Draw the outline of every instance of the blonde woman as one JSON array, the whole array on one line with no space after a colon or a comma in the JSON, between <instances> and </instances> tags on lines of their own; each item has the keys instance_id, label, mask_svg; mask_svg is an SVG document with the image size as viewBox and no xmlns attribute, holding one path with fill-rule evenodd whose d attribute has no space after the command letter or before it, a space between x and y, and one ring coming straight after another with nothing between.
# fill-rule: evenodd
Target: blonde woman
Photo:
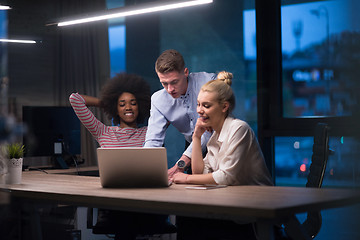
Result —
<instances>
[{"instance_id":1,"label":"blonde woman","mask_svg":"<svg viewBox=\"0 0 360 240\"><path fill-rule=\"evenodd\" d=\"M264 158L254 133L248 124L241 120L231 117L231 113L235 106L235 98L231 86L233 75L227 72L220 72L215 80L209 81L202 86L198 95L197 102L197 113L199 114L192 138L193 147L191 161L192 175L179 172L174 175L172 182L186 184L210 184L233 185L272 185L272 180L265 164ZM209 219L177 217L178 239L239 239L256 240L256 235L252 223L247 223L239 224L235 222L227 220L213 220ZM207 144L207 153L204 159L201 150L201 136L207 131L213 132Z\"/></svg>"},{"instance_id":2,"label":"blonde woman","mask_svg":"<svg viewBox=\"0 0 360 240\"><path fill-rule=\"evenodd\" d=\"M250 126L242 120L231 117L231 113L235 106L235 98L231 86L233 75L228 72L220 72L215 80L210 81L202 86L197 99L197 112L199 115L192 138L193 146L191 162L192 170L192 175L181 173L175 174L173 180L175 183L198 184L248 185L272 185L272 181L262 153L255 135ZM207 145L207 156L203 158L201 150L201 136L207 131L214 131Z\"/></svg>"}]
</instances>

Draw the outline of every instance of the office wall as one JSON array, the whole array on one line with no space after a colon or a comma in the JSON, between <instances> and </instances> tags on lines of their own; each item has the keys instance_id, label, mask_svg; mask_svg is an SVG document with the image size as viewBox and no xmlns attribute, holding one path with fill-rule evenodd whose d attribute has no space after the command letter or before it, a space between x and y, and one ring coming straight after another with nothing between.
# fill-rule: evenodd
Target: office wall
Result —
<instances>
[{"instance_id":1,"label":"office wall","mask_svg":"<svg viewBox=\"0 0 360 240\"><path fill-rule=\"evenodd\" d=\"M104 22L81 27L67 28L60 28L55 25L47 25L57 21L60 17L73 16L80 13L105 9L105 0L95 0L90 4L84 0L69 0L55 1L37 0L33 1L19 0L13 0L12 8L8 13L8 36L12 38L37 40L37 44L8 44L8 59L9 94L12 113L20 122L22 118L22 106L70 106L68 99L71 92L77 91L88 95L97 96L103 83L110 77L107 26ZM82 156L87 164L92 165L96 164L94 146L94 140L86 130L82 128ZM97 114L100 119L104 119L101 115Z\"/></svg>"},{"instance_id":2,"label":"office wall","mask_svg":"<svg viewBox=\"0 0 360 240\"><path fill-rule=\"evenodd\" d=\"M130 17L125 19L126 29L126 71L129 73L135 73L140 75L146 79L150 85L151 89L153 92L157 90L161 87L154 69L154 64L160 52L160 28L159 30L160 19L159 14L155 13L156 14L149 14ZM131 4L132 1L126 1L126 4Z\"/></svg>"},{"instance_id":3,"label":"office wall","mask_svg":"<svg viewBox=\"0 0 360 240\"><path fill-rule=\"evenodd\" d=\"M55 5L50 2L40 0L32 1L15 0L11 2L13 9L8 11L8 34L10 38L29 39L37 40L42 42L35 44L8 44L8 72L10 81L9 86L9 97L16 102L17 110L17 115L21 114L21 105L44 105L45 103L50 105L54 104L53 94L54 66L55 29L46 27L45 23L54 16L55 10Z\"/></svg>"},{"instance_id":4,"label":"office wall","mask_svg":"<svg viewBox=\"0 0 360 240\"><path fill-rule=\"evenodd\" d=\"M65 38L71 39L71 34L81 34L80 28L76 29L62 29L54 25L47 25L55 22L61 18L99 9L104 9L105 4L105 0L98 0L89 5L87 1L80 0L72 1L64 0L55 2L43 0L28 1L24 0L14 0L12 3L12 10L8 11L8 34L10 38L31 39L37 40L37 44L8 44L8 72L10 81L9 92L9 96L16 107L16 114L21 120L21 107L24 105L44 105L49 106L64 105L68 105L68 99L58 99L62 97L58 92L60 87L64 93L64 98L68 93L78 90L78 88L70 89L64 89L62 80L67 77L79 76L82 85L86 85L86 63L92 59L86 58L76 46L82 40L75 35L73 40L78 42L72 47L70 41L65 42ZM98 76L95 76L99 83L96 89L99 89L101 84L108 79L109 75L108 44L107 28L105 33L98 37L93 44L97 51L93 50L97 54L95 58L96 62L92 63L98 68ZM64 58L60 53L65 51L72 53L73 65L71 68L66 66L68 59ZM81 74L75 74L80 71L84 72ZM77 86L74 82L73 86Z\"/></svg>"}]
</instances>

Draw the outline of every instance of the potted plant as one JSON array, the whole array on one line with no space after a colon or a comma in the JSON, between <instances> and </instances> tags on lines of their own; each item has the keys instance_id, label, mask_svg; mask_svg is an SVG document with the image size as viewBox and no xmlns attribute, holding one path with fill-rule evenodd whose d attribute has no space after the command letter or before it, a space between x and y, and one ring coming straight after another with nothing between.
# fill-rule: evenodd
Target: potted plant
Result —
<instances>
[{"instance_id":1,"label":"potted plant","mask_svg":"<svg viewBox=\"0 0 360 240\"><path fill-rule=\"evenodd\" d=\"M7 169L7 164L8 160L1 154L0 155L0 184L6 183L5 182L5 175L6 175L8 170Z\"/></svg>"},{"instance_id":2,"label":"potted plant","mask_svg":"<svg viewBox=\"0 0 360 240\"><path fill-rule=\"evenodd\" d=\"M6 159L7 159L7 170L8 170L6 178L6 183L11 184L16 184L21 183L22 168L23 162L23 157L25 150L25 146L19 143L10 143L12 144L7 144L3 146L3 154Z\"/></svg>"},{"instance_id":3,"label":"potted plant","mask_svg":"<svg viewBox=\"0 0 360 240\"><path fill-rule=\"evenodd\" d=\"M9 159L14 159L12 158L18 159L23 157L25 150L25 146L19 143L11 143L13 144L9 144L5 145L5 156Z\"/></svg>"}]
</instances>

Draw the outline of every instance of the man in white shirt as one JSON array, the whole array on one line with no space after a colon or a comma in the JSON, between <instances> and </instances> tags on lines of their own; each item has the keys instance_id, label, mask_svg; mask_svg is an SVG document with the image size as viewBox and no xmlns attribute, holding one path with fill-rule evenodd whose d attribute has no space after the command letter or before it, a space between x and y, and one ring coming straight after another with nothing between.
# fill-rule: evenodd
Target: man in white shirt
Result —
<instances>
[{"instance_id":1,"label":"man in white shirt","mask_svg":"<svg viewBox=\"0 0 360 240\"><path fill-rule=\"evenodd\" d=\"M192 135L198 116L196 109L197 105L197 96L200 90L201 86L207 82L216 78L216 74L203 72L193 73L189 73L189 69L185 67L185 63L181 54L175 50L171 49L163 52L158 58L155 64L155 69L161 83L164 88L154 93L151 98L151 107L147 133L144 147L159 147L163 146L167 128L171 124L181 133L183 134L187 142L190 144L177 162L168 172L170 178L177 172L182 171L190 165L192 147L191 143L192 139ZM206 150L206 144L211 134L207 132L201 139L203 152Z\"/></svg>"}]
</instances>

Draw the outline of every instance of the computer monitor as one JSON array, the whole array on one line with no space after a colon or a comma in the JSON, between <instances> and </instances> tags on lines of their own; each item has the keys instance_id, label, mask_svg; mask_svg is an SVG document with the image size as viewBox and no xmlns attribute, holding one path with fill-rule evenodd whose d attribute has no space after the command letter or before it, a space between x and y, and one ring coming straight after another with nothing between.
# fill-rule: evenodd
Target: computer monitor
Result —
<instances>
[{"instance_id":1,"label":"computer monitor","mask_svg":"<svg viewBox=\"0 0 360 240\"><path fill-rule=\"evenodd\" d=\"M71 107L39 106L23 106L23 120L25 131L23 138L23 143L25 146L25 152L24 157L61 157L65 154L74 156L75 155L81 154L81 145L80 122L78 118Z\"/></svg>"}]
</instances>

